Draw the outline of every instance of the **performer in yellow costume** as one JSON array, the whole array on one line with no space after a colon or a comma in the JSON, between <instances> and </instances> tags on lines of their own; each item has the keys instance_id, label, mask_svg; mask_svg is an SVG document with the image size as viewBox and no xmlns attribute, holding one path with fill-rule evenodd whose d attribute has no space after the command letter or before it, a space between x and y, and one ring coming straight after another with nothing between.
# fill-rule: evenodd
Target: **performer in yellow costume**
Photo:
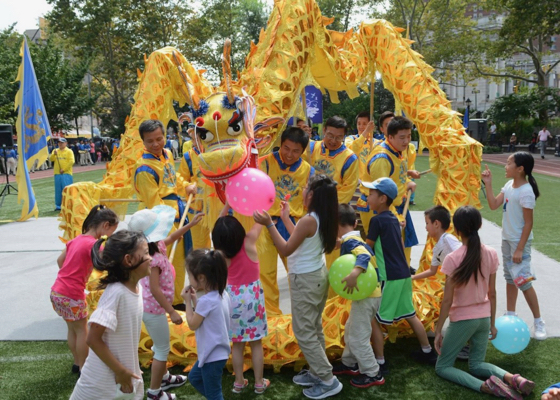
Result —
<instances>
[{"instance_id":1,"label":"performer in yellow costume","mask_svg":"<svg viewBox=\"0 0 560 400\"><path fill-rule=\"evenodd\" d=\"M350 202L358 184L359 164L357 156L349 149L345 146L344 142L347 125L346 121L342 118L334 115L325 122L323 141L311 141L308 151L308 158L316 173L325 174L334 180L337 184L337 189L339 204L346 204ZM335 249L334 251L326 255L327 269L340 255L340 249ZM334 291L330 288L329 293L329 298L335 295Z\"/></svg>"},{"instance_id":2,"label":"performer in yellow costume","mask_svg":"<svg viewBox=\"0 0 560 400\"><path fill-rule=\"evenodd\" d=\"M371 153L375 147L384 141L377 141L371 138L371 132L368 134L363 134L358 138L352 142L352 149L358 156L360 164L360 180L364 182L369 182L372 176L376 176L376 179L383 176L378 174L374 175L370 175L368 163L371 158ZM369 222L373 216L373 211L370 211L367 201L367 197L369 194L369 190L361 185L359 187L361 193L357 203L357 210L360 214L360 218L362 222L363 228L367 236L369 226ZM393 112L389 111L385 111L379 118L379 130L386 138L387 134L387 127L389 123L395 116ZM369 146L365 146L365 144L369 144Z\"/></svg>"},{"instance_id":3,"label":"performer in yellow costume","mask_svg":"<svg viewBox=\"0 0 560 400\"><path fill-rule=\"evenodd\" d=\"M48 159L54 164L55 192L55 211L61 210L62 197L62 193L65 187L73 183L73 166L75 162L73 151L67 147L67 141L65 138L59 139L59 149L54 149Z\"/></svg>"},{"instance_id":4,"label":"performer in yellow costume","mask_svg":"<svg viewBox=\"0 0 560 400\"><path fill-rule=\"evenodd\" d=\"M410 264L411 247L419 243L412 222L409 211L406 215L402 215L406 199L406 191L409 189L414 191L417 185L409 179L408 174L409 145L411 138L412 122L406 118L398 116L392 119L387 126L386 140L374 146L367 164L367 171L370 179L374 180L384 177L389 177L394 181L398 189L398 194L390 208L401 222L406 220L404 231L405 254ZM367 219L367 221L362 220L367 235L369 228L369 223L375 212L370 212L367 202L364 204L362 196L358 203L359 209L368 211L364 215Z\"/></svg>"},{"instance_id":5,"label":"performer in yellow costume","mask_svg":"<svg viewBox=\"0 0 560 400\"><path fill-rule=\"evenodd\" d=\"M164 148L165 138L163 124L157 120L146 120L139 126L139 132L145 148L143 154L137 163L134 175L134 188L138 197L142 202L139 208L152 208L158 205L167 205L177 209L175 229L178 227L178 223L184 210L185 204L178 195L177 188L177 178L174 166L174 162L171 152ZM183 237L183 245L178 244L172 263L176 266L175 289L174 305L183 305L183 300L180 295L185 283L185 272L184 263L185 255L192 246L190 231Z\"/></svg>"},{"instance_id":6,"label":"performer in yellow costume","mask_svg":"<svg viewBox=\"0 0 560 400\"><path fill-rule=\"evenodd\" d=\"M309 179L314 173L314 169L305 161L301 157L309 141L309 137L301 128L291 127L285 130L281 137L281 145L279 151L271 153L259 159L259 168L266 173L273 180L276 190L276 196L274 204L268 212L272 217L280 234L287 240L289 234L282 221L279 217L281 209L280 205L282 201L288 202L290 206L291 217L295 223L306 213L303 204L303 191ZM264 292L266 310L268 314L282 314L279 305L279 292L277 280L278 254L268 230L266 229L261 231L257 244L260 267L260 277ZM286 260L283 258L284 267L287 268Z\"/></svg>"},{"instance_id":7,"label":"performer in yellow costume","mask_svg":"<svg viewBox=\"0 0 560 400\"><path fill-rule=\"evenodd\" d=\"M194 194L193 199L189 208L188 213L193 216L200 212L204 212L204 192L206 184L202 180L203 177L200 171L199 164L199 156L200 152L196 144L191 140L191 149L183 154L178 172L178 179L183 185L186 195ZM202 221L191 228L193 244L193 249L206 248L211 248L210 230L206 221Z\"/></svg>"}]
</instances>

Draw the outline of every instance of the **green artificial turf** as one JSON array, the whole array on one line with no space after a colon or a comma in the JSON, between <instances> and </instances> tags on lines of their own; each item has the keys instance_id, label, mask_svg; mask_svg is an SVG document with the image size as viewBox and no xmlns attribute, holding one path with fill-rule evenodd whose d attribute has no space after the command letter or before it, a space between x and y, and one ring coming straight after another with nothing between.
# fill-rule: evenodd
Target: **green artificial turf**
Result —
<instances>
[{"instance_id":1,"label":"green artificial turf","mask_svg":"<svg viewBox=\"0 0 560 400\"><path fill-rule=\"evenodd\" d=\"M72 358L65 342L0 342L0 397L4 400L31 399L53 400L58 399L68 399L77 380L77 376L71 373ZM488 395L480 394L442 379L437 376L433 367L419 364L412 360L408 354L419 347L416 339L399 339L396 344L386 343L386 357L389 363L390 372L386 377L386 383L382 386L360 389L350 386L350 377L339 377L344 386L341 393L333 398L343 400L396 399L419 399L423 400L440 399L466 400L475 399L490 399ZM557 372L560 368L560 360L557 356L560 338L555 338L540 342L532 340L526 350L516 355L506 355L498 352L489 344L486 361L513 373L519 373L536 382L535 393L527 399L538 399L541 391L559 380ZM295 373L291 366L285 366L277 375L269 369L265 369L265 377L271 380L271 386L264 396L255 395L252 390L253 378L251 370L244 375L251 383L242 395L231 394L233 376L224 369L223 384L224 399L302 399L301 388L292 383L292 378ZM188 382L185 386L172 390L180 399L203 399ZM143 378L147 389L150 378L150 370L144 370ZM455 366L463 369L467 369L467 363L459 360ZM182 367L177 366L170 369L173 374L181 373Z\"/></svg>"}]
</instances>

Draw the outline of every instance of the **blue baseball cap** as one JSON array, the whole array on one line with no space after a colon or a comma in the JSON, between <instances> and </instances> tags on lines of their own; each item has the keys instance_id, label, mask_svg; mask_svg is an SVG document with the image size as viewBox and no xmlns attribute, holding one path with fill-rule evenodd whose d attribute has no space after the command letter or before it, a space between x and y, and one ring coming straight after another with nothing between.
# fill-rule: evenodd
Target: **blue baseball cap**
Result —
<instances>
[{"instance_id":1,"label":"blue baseball cap","mask_svg":"<svg viewBox=\"0 0 560 400\"><path fill-rule=\"evenodd\" d=\"M361 182L363 186L370 189L374 189L378 190L389 197L390 199L394 200L398 194L398 190L397 186L392 179L386 177L384 178L380 178L372 182Z\"/></svg>"}]
</instances>

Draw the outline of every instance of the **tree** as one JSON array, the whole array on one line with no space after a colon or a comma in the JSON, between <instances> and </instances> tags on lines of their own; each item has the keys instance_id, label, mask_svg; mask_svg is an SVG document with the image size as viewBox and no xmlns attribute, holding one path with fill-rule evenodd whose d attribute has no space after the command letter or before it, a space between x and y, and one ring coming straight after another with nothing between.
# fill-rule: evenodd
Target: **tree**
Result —
<instances>
[{"instance_id":1,"label":"tree","mask_svg":"<svg viewBox=\"0 0 560 400\"><path fill-rule=\"evenodd\" d=\"M114 135L124 133L124 122L131 109L130 105L137 86L137 69L143 68L143 55L161 47L169 45L178 46L184 36L181 32L184 27L183 20L188 20L189 10L183 1L174 0L131 2L127 0L47 0L54 8L47 16L51 30L69 42L68 51L78 58L91 58L90 72L96 83L95 87L101 92L103 103L96 106L95 110L102 123L102 128Z\"/></svg>"},{"instance_id":2,"label":"tree","mask_svg":"<svg viewBox=\"0 0 560 400\"><path fill-rule=\"evenodd\" d=\"M232 42L231 55L231 69L235 78L237 72L243 69L246 57L249 52L251 41L258 43L260 30L266 27L269 11L262 0L203 0L202 5L203 12L198 13L189 24L191 47L184 53L187 58L208 69L209 79L218 82L222 71L221 63L224 41L229 38Z\"/></svg>"},{"instance_id":3,"label":"tree","mask_svg":"<svg viewBox=\"0 0 560 400\"><path fill-rule=\"evenodd\" d=\"M560 62L560 59L550 64L544 63L544 58L551 53L549 49L552 42L552 36L560 32L560 11L557 0L543 0L537 4L523 0L495 0L489 4L504 15L502 26L486 33L487 39L485 57L486 61L483 65L472 60L471 63L479 75L492 78L511 79L537 85L541 89L548 87L548 76ZM533 71L528 73L522 69L518 69L516 63L512 62L500 69L493 66L501 59L512 59L515 54L521 54L527 56L533 65ZM542 108L539 113L539 118L543 121L548 120L548 113ZM546 90L539 90L540 95L545 96ZM538 103L543 103L546 99L542 96Z\"/></svg>"},{"instance_id":4,"label":"tree","mask_svg":"<svg viewBox=\"0 0 560 400\"><path fill-rule=\"evenodd\" d=\"M421 54L427 63L436 69L434 76L440 77L446 81L459 80L467 81L472 80L472 73L462 61L468 59L480 60L483 44L481 32L475 30L476 22L465 15L465 11L473 1L467 0L392 0L386 12L380 16L390 21L395 25L408 29L409 38L414 41L411 45L414 50ZM485 2L481 0L479 4Z\"/></svg>"},{"instance_id":5,"label":"tree","mask_svg":"<svg viewBox=\"0 0 560 400\"><path fill-rule=\"evenodd\" d=\"M332 116L337 115L345 119L352 130L356 127L356 123L355 119L357 114L361 112L370 110L370 94L359 90L360 95L351 100L345 92L339 92L339 97L340 103L331 103L327 93L323 98L323 121ZM377 121L379 116L385 111L395 109L395 104L393 95L389 90L385 89L381 80L375 80L374 108L374 120Z\"/></svg>"},{"instance_id":6,"label":"tree","mask_svg":"<svg viewBox=\"0 0 560 400\"><path fill-rule=\"evenodd\" d=\"M45 43L37 45L29 44L39 86L51 128L53 132L70 129L73 123L80 117L90 112L95 102L95 98L90 98L84 81L89 65L89 60L73 60L65 58L63 50L51 40L47 40Z\"/></svg>"},{"instance_id":7,"label":"tree","mask_svg":"<svg viewBox=\"0 0 560 400\"><path fill-rule=\"evenodd\" d=\"M0 123L14 125L17 117L17 115L14 110L14 101L19 85L15 81L19 66L21 63L20 51L22 42L22 36L15 32L13 25L1 31L0 32L0 60L3 60L0 64Z\"/></svg>"}]
</instances>

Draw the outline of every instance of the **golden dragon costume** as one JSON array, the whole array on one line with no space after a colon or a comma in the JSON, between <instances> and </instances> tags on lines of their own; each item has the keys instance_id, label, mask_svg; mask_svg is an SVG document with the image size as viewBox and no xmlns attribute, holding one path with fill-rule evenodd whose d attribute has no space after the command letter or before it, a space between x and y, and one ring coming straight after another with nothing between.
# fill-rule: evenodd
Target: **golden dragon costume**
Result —
<instances>
[{"instance_id":1,"label":"golden dragon costume","mask_svg":"<svg viewBox=\"0 0 560 400\"><path fill-rule=\"evenodd\" d=\"M358 87L365 90L378 71L382 76L384 83L408 117L415 123L425 146L429 148L432 171L439 177L433 201L452 210L464 204L479 205L481 145L466 134L460 120L431 74L432 70L410 46L411 41L402 37L403 30L384 20L372 20L362 23L357 31L337 32L326 29L331 20L322 16L315 0L276 0L266 28L261 31L258 45L253 44L237 81L232 81L227 60L224 64L224 80L219 88L215 88L175 49L168 47L152 53L145 63L145 71L139 74L139 85L119 148L107 166L107 172L100 184L80 183L67 187L64 192L62 217L63 241L77 236L88 211L102 198L121 199L132 197L131 177L143 147L139 137L138 126L144 119L157 118L165 124L176 117L172 101L191 105L191 121L196 125L197 140L201 146L200 168L210 184L206 201L207 221L214 221L220 209L224 181L242 168L253 164L259 150L262 155L270 151L284 126L271 127L297 112L300 95L306 85L314 85L329 93L332 101L338 101L337 91L346 91L350 97L358 96ZM264 339L265 363L278 369L286 363L295 362L297 367L305 362L292 333L290 315L269 317L269 335ZM328 355L340 354L343 344L344 324L348 316L348 302L336 297L328 301L324 315L324 328ZM414 298L418 314L427 329L433 328L433 322L438 316L442 286L441 277L415 282ZM171 323L171 362L190 365L197 359L194 333L184 324L179 327ZM144 331L140 345L141 358L146 362L151 358L151 340ZM411 334L407 325L399 324L388 328L389 338L394 341L397 336ZM429 268L433 242L429 240L422 257L420 269ZM93 291L87 301L94 307L99 293Z\"/></svg>"}]
</instances>

